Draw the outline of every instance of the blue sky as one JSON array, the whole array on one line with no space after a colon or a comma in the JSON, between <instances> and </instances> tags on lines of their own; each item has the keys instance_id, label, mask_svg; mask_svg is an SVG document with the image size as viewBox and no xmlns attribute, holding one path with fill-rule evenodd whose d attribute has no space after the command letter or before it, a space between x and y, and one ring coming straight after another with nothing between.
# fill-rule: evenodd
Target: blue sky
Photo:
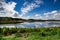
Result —
<instances>
[{"instance_id":1,"label":"blue sky","mask_svg":"<svg viewBox=\"0 0 60 40\"><path fill-rule=\"evenodd\" d=\"M5 9L4 12L7 10L9 12L5 12L9 15L10 13L11 17L15 17L27 19L33 18L34 19L56 19L56 18L60 20L59 16L60 18L60 0L3 0L3 2L1 0L2 3L5 2L5 3L2 7ZM1 11L0 14L1 15L2 15ZM0 10L1 10L1 9L0 8ZM11 13L12 13L12 14L11 15Z\"/></svg>"},{"instance_id":2,"label":"blue sky","mask_svg":"<svg viewBox=\"0 0 60 40\"><path fill-rule=\"evenodd\" d=\"M56 10L60 10L60 0L56 0L56 2L53 0L42 0L43 2L44 3L39 6L41 7L35 8L35 10L33 8L33 12L36 10L39 10L35 12L39 12L46 11L46 12ZM35 1L33 0L8 0L5 2L11 2L12 1L17 3L16 7L15 8L16 11L20 12L21 7L23 6L24 2L30 2L28 3L33 2Z\"/></svg>"}]
</instances>

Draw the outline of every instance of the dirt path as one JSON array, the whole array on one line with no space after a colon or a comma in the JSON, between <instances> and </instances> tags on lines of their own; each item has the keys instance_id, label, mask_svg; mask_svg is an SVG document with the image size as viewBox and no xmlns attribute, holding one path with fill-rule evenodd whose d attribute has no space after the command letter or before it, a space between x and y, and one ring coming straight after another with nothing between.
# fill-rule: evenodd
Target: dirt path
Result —
<instances>
[{"instance_id":1,"label":"dirt path","mask_svg":"<svg viewBox=\"0 0 60 40\"><path fill-rule=\"evenodd\" d=\"M22 37L21 40L26 40L26 38Z\"/></svg>"},{"instance_id":2,"label":"dirt path","mask_svg":"<svg viewBox=\"0 0 60 40\"><path fill-rule=\"evenodd\" d=\"M26 39L23 33L21 39L22 40L26 40Z\"/></svg>"}]
</instances>

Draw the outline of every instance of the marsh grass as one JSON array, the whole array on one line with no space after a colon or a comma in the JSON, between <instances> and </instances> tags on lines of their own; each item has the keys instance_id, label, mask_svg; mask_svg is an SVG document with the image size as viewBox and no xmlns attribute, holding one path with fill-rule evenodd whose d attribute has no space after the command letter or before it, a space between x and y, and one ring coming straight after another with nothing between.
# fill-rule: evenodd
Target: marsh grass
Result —
<instances>
[{"instance_id":1,"label":"marsh grass","mask_svg":"<svg viewBox=\"0 0 60 40\"><path fill-rule=\"evenodd\" d=\"M55 27L53 28L2 28L0 29L4 32L0 32L0 40L60 40L60 28L59 27ZM5 35L5 33L6 33L6 34ZM7 34L8 34L8 35L7 36Z\"/></svg>"}]
</instances>

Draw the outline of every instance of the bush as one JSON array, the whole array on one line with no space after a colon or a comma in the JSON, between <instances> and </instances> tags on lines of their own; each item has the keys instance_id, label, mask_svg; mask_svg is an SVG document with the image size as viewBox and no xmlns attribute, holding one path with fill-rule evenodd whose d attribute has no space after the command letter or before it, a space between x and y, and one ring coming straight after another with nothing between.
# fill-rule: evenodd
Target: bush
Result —
<instances>
[{"instance_id":1,"label":"bush","mask_svg":"<svg viewBox=\"0 0 60 40\"><path fill-rule=\"evenodd\" d=\"M20 33L15 33L15 37L22 37L22 34Z\"/></svg>"},{"instance_id":2,"label":"bush","mask_svg":"<svg viewBox=\"0 0 60 40\"><path fill-rule=\"evenodd\" d=\"M2 38L2 34L0 32L0 40L4 39Z\"/></svg>"}]
</instances>

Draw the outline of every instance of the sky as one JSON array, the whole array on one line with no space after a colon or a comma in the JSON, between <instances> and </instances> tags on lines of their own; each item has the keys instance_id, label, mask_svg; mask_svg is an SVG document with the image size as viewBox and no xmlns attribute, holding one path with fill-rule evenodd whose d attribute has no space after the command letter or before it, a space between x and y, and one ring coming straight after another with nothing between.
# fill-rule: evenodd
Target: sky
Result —
<instances>
[{"instance_id":1,"label":"sky","mask_svg":"<svg viewBox=\"0 0 60 40\"><path fill-rule=\"evenodd\" d=\"M45 20L50 19L60 20L60 0L0 0L0 17L9 17L16 18L29 19L41 19Z\"/></svg>"}]
</instances>

